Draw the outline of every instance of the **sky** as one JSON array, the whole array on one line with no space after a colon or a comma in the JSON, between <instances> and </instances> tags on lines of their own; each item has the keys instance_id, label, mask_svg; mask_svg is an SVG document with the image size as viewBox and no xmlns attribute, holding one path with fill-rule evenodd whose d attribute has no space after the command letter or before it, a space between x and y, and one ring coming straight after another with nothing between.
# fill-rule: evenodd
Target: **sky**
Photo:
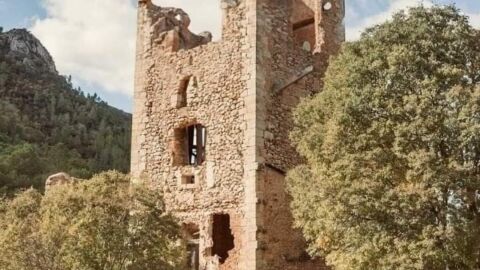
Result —
<instances>
[{"instance_id":1,"label":"sky","mask_svg":"<svg viewBox=\"0 0 480 270\"><path fill-rule=\"evenodd\" d=\"M74 84L81 87L85 92L92 93L96 92L100 97L111 105L131 113L132 107L136 21L136 0L0 0L0 25L6 30L13 28L27 28L38 37L52 55L61 74L72 75ZM356 40L364 29L387 20L396 12L407 7L418 5L445 4L454 4L470 17L473 25L480 28L480 0L346 0L346 27L348 40ZM152 0L155 4L163 6L173 6L182 8L190 15L192 22L190 28L193 32L201 32L207 30L213 33L214 38L219 38L221 25L221 11L219 7L220 0Z\"/></svg>"}]
</instances>

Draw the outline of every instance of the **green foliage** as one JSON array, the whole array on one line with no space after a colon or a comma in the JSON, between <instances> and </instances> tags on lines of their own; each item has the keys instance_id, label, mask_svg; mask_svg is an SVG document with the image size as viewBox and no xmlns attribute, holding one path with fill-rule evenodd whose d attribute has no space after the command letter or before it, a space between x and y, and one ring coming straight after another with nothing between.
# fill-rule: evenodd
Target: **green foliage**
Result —
<instances>
[{"instance_id":1,"label":"green foliage","mask_svg":"<svg viewBox=\"0 0 480 270\"><path fill-rule=\"evenodd\" d=\"M10 51L5 35L0 34L0 186L9 191L14 191L19 188L43 188L43 181L48 175L62 171L79 178L89 178L95 173L111 169L115 169L127 173L129 169L131 122L131 115L109 106L95 95L86 95L80 90L72 87L71 78L65 78L47 70L29 68L20 60L27 56L18 56ZM32 167L26 171L21 168L26 163L16 164L21 154Z\"/></svg>"},{"instance_id":2,"label":"green foliage","mask_svg":"<svg viewBox=\"0 0 480 270\"><path fill-rule=\"evenodd\" d=\"M40 151L36 146L29 144L17 144L19 145L3 147L5 148L0 151L0 185L10 190L33 185L34 186L39 186L43 181L41 173L46 171L47 164L40 157Z\"/></svg>"},{"instance_id":3,"label":"green foliage","mask_svg":"<svg viewBox=\"0 0 480 270\"><path fill-rule=\"evenodd\" d=\"M14 199L0 203L0 266L2 270L62 270L66 269L77 270L109 269L118 270L141 270L145 269L174 270L182 268L185 248L182 244L179 226L171 216L165 214L165 207L159 194L141 186L130 186L129 177L114 171L94 176L91 180L78 183L53 187L43 196L36 190L31 189L17 195Z\"/></svg>"},{"instance_id":4,"label":"green foliage","mask_svg":"<svg viewBox=\"0 0 480 270\"><path fill-rule=\"evenodd\" d=\"M307 164L294 169L288 175L289 189L293 197L292 206L297 226L302 228L312 252L325 256L328 263L338 269L480 269L480 210L478 205L480 185L480 34L468 24L468 19L452 7L417 7L395 15L392 21L368 30L359 41L346 44L327 72L324 91L301 104L294 115L297 126L291 136L299 151L307 159Z\"/></svg>"}]
</instances>

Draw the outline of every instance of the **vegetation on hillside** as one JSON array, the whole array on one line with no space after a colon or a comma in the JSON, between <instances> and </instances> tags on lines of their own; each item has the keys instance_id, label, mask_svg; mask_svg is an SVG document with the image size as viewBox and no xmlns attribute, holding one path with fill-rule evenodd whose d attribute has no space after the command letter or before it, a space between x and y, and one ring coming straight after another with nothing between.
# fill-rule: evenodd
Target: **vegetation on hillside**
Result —
<instances>
[{"instance_id":1,"label":"vegetation on hillside","mask_svg":"<svg viewBox=\"0 0 480 270\"><path fill-rule=\"evenodd\" d=\"M299 151L306 159L308 163L291 171L288 177L289 189L293 197L292 207L297 226L301 228L309 242L312 252L326 256L327 263L339 270L366 269L439 269L480 269L480 85L480 33L470 26L466 17L453 7L418 8L396 14L392 20L369 30L358 41L345 44L339 56L334 59L325 78L325 88L323 92L301 104L295 114L296 127L291 136Z\"/></svg>"},{"instance_id":2,"label":"vegetation on hillside","mask_svg":"<svg viewBox=\"0 0 480 270\"><path fill-rule=\"evenodd\" d=\"M131 186L128 176L112 171L94 176L91 180L51 187L43 196L38 190L30 189L18 194L13 200L0 201L0 265L0 269L5 270L75 270L98 269L129 270L171 270L182 269L185 248L182 244L180 227L170 215L166 215L162 199L159 194L141 186Z\"/></svg>"},{"instance_id":3,"label":"vegetation on hillside","mask_svg":"<svg viewBox=\"0 0 480 270\"><path fill-rule=\"evenodd\" d=\"M43 188L43 182L49 174L63 171L80 178L89 178L95 173L111 169L115 169L124 172L129 172L131 115L109 106L95 95L87 95L72 86L71 79L58 75L51 59L39 42L25 30L13 30L0 35L0 188L9 191L30 187ZM14 42L16 51L12 49Z\"/></svg>"}]
</instances>

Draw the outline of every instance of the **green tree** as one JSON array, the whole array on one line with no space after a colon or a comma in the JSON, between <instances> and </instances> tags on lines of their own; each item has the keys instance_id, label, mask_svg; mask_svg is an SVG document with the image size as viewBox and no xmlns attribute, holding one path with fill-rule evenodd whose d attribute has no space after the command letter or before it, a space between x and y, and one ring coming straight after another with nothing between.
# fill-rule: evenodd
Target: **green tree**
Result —
<instances>
[{"instance_id":1,"label":"green tree","mask_svg":"<svg viewBox=\"0 0 480 270\"><path fill-rule=\"evenodd\" d=\"M298 150L307 160L306 164L291 171L288 176L289 189L293 197L292 205L296 226L302 228L312 252L326 257L327 263L338 269L480 269L480 211L479 207L480 173L480 35L454 7L418 8L396 14L391 21L367 30L358 41L345 44L339 56L333 60L327 72L323 92L301 104L294 114L296 125L291 137Z\"/></svg>"},{"instance_id":2,"label":"green tree","mask_svg":"<svg viewBox=\"0 0 480 270\"><path fill-rule=\"evenodd\" d=\"M46 165L41 158L38 147L31 144L20 144L12 146L4 147L4 149L0 150L0 185L5 185L8 190L14 190L18 188L30 187L41 188L43 181Z\"/></svg>"},{"instance_id":3,"label":"green tree","mask_svg":"<svg viewBox=\"0 0 480 270\"><path fill-rule=\"evenodd\" d=\"M91 180L60 186L55 186L46 192L44 196L32 189L19 194L13 200L0 202L0 265L0 269L9 270L61 270L65 269L78 270L108 269L127 270L155 269L168 270L182 269L184 253L179 227L173 218L165 213L165 207L159 194L141 186L131 186L128 176L115 172L109 172L94 176Z\"/></svg>"}]
</instances>

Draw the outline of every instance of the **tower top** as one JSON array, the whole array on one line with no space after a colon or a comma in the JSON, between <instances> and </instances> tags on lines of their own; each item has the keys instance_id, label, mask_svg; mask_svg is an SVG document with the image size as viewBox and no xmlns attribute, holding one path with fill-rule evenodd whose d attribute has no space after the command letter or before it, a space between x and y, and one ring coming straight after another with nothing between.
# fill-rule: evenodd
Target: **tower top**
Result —
<instances>
[{"instance_id":1,"label":"tower top","mask_svg":"<svg viewBox=\"0 0 480 270\"><path fill-rule=\"evenodd\" d=\"M208 43L212 40L212 36L210 32L203 32L197 35L190 32L189 27L191 22L190 18L186 12L179 8L167 7L160 7L155 5L149 0L139 0L139 18L143 18L147 21L144 22L146 27L150 27L152 42L157 47L167 51L177 51L181 49L190 49L194 47Z\"/></svg>"},{"instance_id":2,"label":"tower top","mask_svg":"<svg viewBox=\"0 0 480 270\"><path fill-rule=\"evenodd\" d=\"M337 48L345 39L345 30L343 22L345 11L344 0L296 0L278 1L256 0L220 0L223 11L222 37L225 39L245 37L249 32L238 33L247 25L256 25L257 29L262 17L274 10L278 14L271 19L287 21L289 25L285 32L289 32L295 36L299 45L316 53L323 52L329 54L334 53L331 48ZM210 32L195 34L189 31L190 17L181 8L155 6L151 0L138 0L139 6L139 24L145 27L149 24L153 28L151 34L157 38L156 43L162 43L164 39L167 46L159 46L167 48L171 51L177 51L181 49L188 49L208 43L213 39Z\"/></svg>"}]
</instances>

